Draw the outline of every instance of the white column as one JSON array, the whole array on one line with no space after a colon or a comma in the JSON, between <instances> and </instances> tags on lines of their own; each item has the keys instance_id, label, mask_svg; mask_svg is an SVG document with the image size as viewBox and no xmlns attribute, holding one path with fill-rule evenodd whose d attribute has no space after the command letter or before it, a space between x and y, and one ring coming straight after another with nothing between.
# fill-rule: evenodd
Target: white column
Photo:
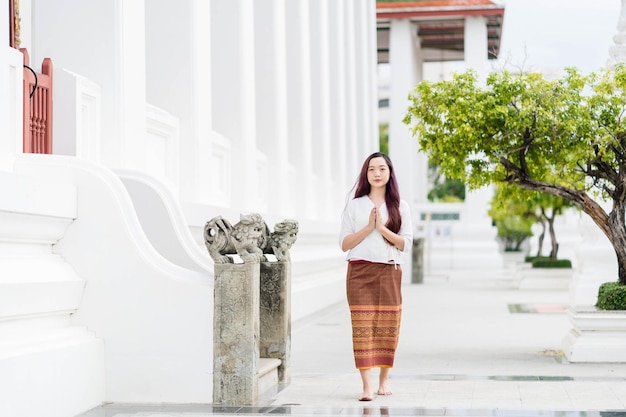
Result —
<instances>
[{"instance_id":1,"label":"white column","mask_svg":"<svg viewBox=\"0 0 626 417\"><path fill-rule=\"evenodd\" d=\"M330 46L330 100L333 106L333 110L330 115L330 130L333 141L333 149L330 156L331 164L334 175L335 193L332 198L338 205L337 212L343 209L345 199L356 172L350 170L354 159L352 150L349 146L347 124L347 105L346 88L348 80L348 75L346 71L346 47L345 0L337 0L330 2L329 16L330 20L329 25L330 39L332 39Z\"/></svg>"},{"instance_id":2,"label":"white column","mask_svg":"<svg viewBox=\"0 0 626 417\"><path fill-rule=\"evenodd\" d=\"M193 103L193 119L195 135L192 140L187 140L181 135L180 163L181 191L181 198L202 202L208 199L207 195L218 180L210 174L215 170L210 165L213 133L212 106L212 90L211 86L212 74L211 45L212 36L210 25L206 23L211 21L211 3L204 0L192 0L192 28L192 75L194 82L192 97ZM193 161L189 167L185 167L183 161ZM185 185L184 181L189 181L189 185Z\"/></svg>"},{"instance_id":3,"label":"white column","mask_svg":"<svg viewBox=\"0 0 626 417\"><path fill-rule=\"evenodd\" d=\"M354 3L355 28L356 44L356 60L358 71L352 75L356 78L357 88L357 124L358 130L357 137L361 138L361 143L363 147L363 152L368 154L379 149L377 106L377 86L373 76L376 72L376 43L372 43L372 39L375 35L375 22L370 22L370 10L375 10L375 2L368 0L362 0Z\"/></svg>"},{"instance_id":4,"label":"white column","mask_svg":"<svg viewBox=\"0 0 626 417\"><path fill-rule=\"evenodd\" d=\"M390 110L389 133L389 151L399 183L402 198L411 204L415 202L413 197L417 192L415 181L415 172L418 147L417 139L411 136L408 126L402 122L409 105L408 96L409 92L413 90L419 81L421 73L421 61L419 55L416 37L416 27L407 19L392 19L390 30L390 49L389 54L390 74Z\"/></svg>"},{"instance_id":5,"label":"white column","mask_svg":"<svg viewBox=\"0 0 626 417\"><path fill-rule=\"evenodd\" d=\"M144 159L146 144L146 86L145 45L145 9L144 1L131 2L125 1L120 1L117 5L118 38L119 58L120 62L118 67L120 83L120 93L116 104L121 122L121 129L123 140L122 145L127 156L124 165L129 168L144 169L145 165Z\"/></svg>"},{"instance_id":6,"label":"white column","mask_svg":"<svg viewBox=\"0 0 626 417\"><path fill-rule=\"evenodd\" d=\"M313 144L313 171L315 175L316 217L321 220L329 218L332 214L330 212L332 189L329 185L332 181L330 160L330 79L328 9L328 0L309 1L311 44L311 56L310 60L311 70L311 129Z\"/></svg>"},{"instance_id":7,"label":"white column","mask_svg":"<svg viewBox=\"0 0 626 417\"><path fill-rule=\"evenodd\" d=\"M212 117L214 129L231 141L231 159L232 199L231 206L239 208L243 211L256 211L254 204L257 194L256 186L257 168L256 122L254 52L254 0L212 0L211 5L211 39L212 85Z\"/></svg>"},{"instance_id":8,"label":"white column","mask_svg":"<svg viewBox=\"0 0 626 417\"><path fill-rule=\"evenodd\" d=\"M312 175L312 150L313 146L311 132L311 94L310 51L308 1L304 0L295 0L286 3L287 43L288 135L301 146L289 148L289 155L290 163L294 168L294 174L290 181L290 189L297 202L297 219L304 219L315 218L315 204Z\"/></svg>"},{"instance_id":9,"label":"white column","mask_svg":"<svg viewBox=\"0 0 626 417\"><path fill-rule=\"evenodd\" d=\"M175 8L168 0L154 0L146 3L146 29L147 97L148 103L166 111L177 117L179 121L181 140L175 152L164 152L164 158L177 158L174 164L179 172L171 175L172 179L181 179L173 184L177 189L180 184L180 194L185 201L195 201L197 192L210 193L209 187L198 187L198 183L208 179L199 178L198 163L208 163L198 159L199 149L199 141L209 137L210 125L210 56L209 3L199 0L185 0L177 3Z\"/></svg>"},{"instance_id":10,"label":"white column","mask_svg":"<svg viewBox=\"0 0 626 417\"><path fill-rule=\"evenodd\" d=\"M145 78L145 18L144 1L139 0L131 2L120 0L105 2L85 2L81 0L69 0L64 3L63 19L73 23L66 26L50 16L59 16L58 4L44 0L33 0L33 26L36 30L32 39L33 47L32 62L40 62L45 57L52 57L55 70L66 69L93 81L100 86L102 93L102 140L99 153L103 162L109 166L141 169L143 165L143 150L146 136L145 107L146 103Z\"/></svg>"},{"instance_id":11,"label":"white column","mask_svg":"<svg viewBox=\"0 0 626 417\"><path fill-rule=\"evenodd\" d=\"M613 38L615 44L610 48L609 53L610 56L608 62L608 66L613 66L618 63L626 62L626 0L621 0L620 16L618 20L617 29L618 32Z\"/></svg>"},{"instance_id":12,"label":"white column","mask_svg":"<svg viewBox=\"0 0 626 417\"><path fill-rule=\"evenodd\" d=\"M466 16L465 21L464 60L467 68L471 68L477 71L480 77L485 77L488 70L488 45L487 22L485 18L481 16Z\"/></svg>"},{"instance_id":13,"label":"white column","mask_svg":"<svg viewBox=\"0 0 626 417\"><path fill-rule=\"evenodd\" d=\"M356 179L363 161L372 151L363 149L360 138L358 137L357 116L357 109L359 105L357 98L357 90L358 86L356 80L355 75L359 70L356 60L355 48L349 47L346 51L345 57L346 81L346 122L347 134L346 138L348 151L347 166L348 177L351 183ZM354 10L357 0L346 0L345 7L345 39L346 45L356 45L355 21Z\"/></svg>"},{"instance_id":14,"label":"white column","mask_svg":"<svg viewBox=\"0 0 626 417\"><path fill-rule=\"evenodd\" d=\"M497 232L488 214L489 207L493 194L493 187L489 186L477 190L467 191L460 223L455 226L456 251L459 255L454 267L467 267L484 265L484 259L489 256L497 258L499 249L495 239ZM477 71L479 79L484 80L488 70L488 42L486 20L483 16L467 16L465 22L465 61L466 67ZM468 254L463 259L459 251Z\"/></svg>"},{"instance_id":15,"label":"white column","mask_svg":"<svg viewBox=\"0 0 626 417\"><path fill-rule=\"evenodd\" d=\"M22 109L23 95L22 91L23 75L23 55L17 50L13 48L2 46L0 53L0 170L11 170L13 161L15 155L22 152L23 123ZM5 21L8 22L8 16Z\"/></svg>"},{"instance_id":16,"label":"white column","mask_svg":"<svg viewBox=\"0 0 626 417\"><path fill-rule=\"evenodd\" d=\"M255 0L256 80L256 108L257 116L256 133L259 150L268 157L268 176L262 179L260 186L266 198L267 210L273 214L286 216L295 214L289 212L289 193L288 182L289 178L288 151L289 144L287 134L287 89L285 0Z\"/></svg>"},{"instance_id":17,"label":"white column","mask_svg":"<svg viewBox=\"0 0 626 417\"><path fill-rule=\"evenodd\" d=\"M390 49L389 53L390 77L390 84L389 155L392 160L400 188L401 198L407 201L412 208L416 205L415 197L420 190L417 190L417 169L423 169L425 174L426 164L419 162L418 147L417 139L411 136L409 129L402 121L409 105L408 94L417 84L421 78L422 61L419 55L419 44L416 38L417 28L407 19L392 19L390 29ZM403 275L404 282L411 282L412 272L411 256L405 256L404 260ZM413 224L417 220L413 214Z\"/></svg>"},{"instance_id":18,"label":"white column","mask_svg":"<svg viewBox=\"0 0 626 417\"><path fill-rule=\"evenodd\" d=\"M367 92L367 99L364 103L366 118L369 123L366 128L369 132L372 142L379 147L379 141L378 98L378 90L377 67L378 63L377 48L376 9L376 4L375 0L361 2L362 16L363 21L362 30L362 36L364 41L362 45L364 58L364 66L367 70L364 79L364 88Z\"/></svg>"}]
</instances>

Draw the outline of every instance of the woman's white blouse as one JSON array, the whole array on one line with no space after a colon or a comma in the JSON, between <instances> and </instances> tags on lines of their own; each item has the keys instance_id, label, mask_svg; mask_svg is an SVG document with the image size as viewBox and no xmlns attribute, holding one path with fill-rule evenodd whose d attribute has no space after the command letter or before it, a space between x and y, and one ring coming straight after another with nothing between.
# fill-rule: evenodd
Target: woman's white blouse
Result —
<instances>
[{"instance_id":1,"label":"woman's white blouse","mask_svg":"<svg viewBox=\"0 0 626 417\"><path fill-rule=\"evenodd\" d=\"M374 229L371 233L366 236L362 241L353 248L349 250L347 255L346 260L363 260L380 263L400 264L402 259L401 252L398 248L387 243L384 239L381 233ZM365 227L368 223L371 210L375 206L368 196L365 196L357 198L351 199L348 203L342 215L342 224L339 241L340 247L345 237L354 233ZM402 219L402 224L398 234L404 238L405 242L403 252L410 252L413 243L411 218L409 206L404 200L400 200L400 212ZM380 213L384 224L388 219L388 212L385 204L383 203L380 208Z\"/></svg>"}]
</instances>

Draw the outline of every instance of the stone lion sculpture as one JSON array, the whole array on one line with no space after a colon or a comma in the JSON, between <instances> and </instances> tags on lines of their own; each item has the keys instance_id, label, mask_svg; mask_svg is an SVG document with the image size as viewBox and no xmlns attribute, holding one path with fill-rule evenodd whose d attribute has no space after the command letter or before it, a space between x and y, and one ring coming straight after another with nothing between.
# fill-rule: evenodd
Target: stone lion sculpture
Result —
<instances>
[{"instance_id":1,"label":"stone lion sculpture","mask_svg":"<svg viewBox=\"0 0 626 417\"><path fill-rule=\"evenodd\" d=\"M240 216L240 221L233 226L225 219L220 216L214 217L205 224L204 233L205 244L209 253L216 264L234 263L233 259L228 254L236 254L240 256L244 263L258 263L263 257L263 253L260 247L266 226L262 218L259 214L254 213Z\"/></svg>"},{"instance_id":2,"label":"stone lion sculpture","mask_svg":"<svg viewBox=\"0 0 626 417\"><path fill-rule=\"evenodd\" d=\"M274 254L278 261L290 261L290 255L289 250L296 241L299 228L298 221L287 219L276 224L273 232L269 233L269 228L265 224L263 236L261 243L261 249L264 254ZM264 260L268 259L264 256Z\"/></svg>"}]
</instances>

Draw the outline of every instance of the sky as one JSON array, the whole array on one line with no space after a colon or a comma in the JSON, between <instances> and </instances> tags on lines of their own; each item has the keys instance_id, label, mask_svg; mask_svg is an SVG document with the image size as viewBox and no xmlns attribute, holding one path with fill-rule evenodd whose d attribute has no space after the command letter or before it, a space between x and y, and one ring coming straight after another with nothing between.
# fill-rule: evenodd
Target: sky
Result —
<instances>
[{"instance_id":1,"label":"sky","mask_svg":"<svg viewBox=\"0 0 626 417\"><path fill-rule=\"evenodd\" d=\"M609 57L609 49L614 43L613 38L616 34L621 4L621 0L504 0L505 12L501 42L500 61L505 60L513 65L531 70L557 71L568 66L574 66L585 72L595 71L605 66Z\"/></svg>"}]
</instances>

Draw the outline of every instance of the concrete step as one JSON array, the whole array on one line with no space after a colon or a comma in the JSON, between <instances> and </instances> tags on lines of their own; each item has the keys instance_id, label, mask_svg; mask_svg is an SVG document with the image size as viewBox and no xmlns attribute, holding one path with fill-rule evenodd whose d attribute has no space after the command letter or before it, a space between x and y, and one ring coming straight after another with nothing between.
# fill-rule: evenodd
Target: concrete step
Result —
<instances>
[{"instance_id":1,"label":"concrete step","mask_svg":"<svg viewBox=\"0 0 626 417\"><path fill-rule=\"evenodd\" d=\"M278 377L278 368L281 364L281 360L274 358L260 358L259 369L258 391L260 396L277 389L279 380Z\"/></svg>"}]
</instances>

